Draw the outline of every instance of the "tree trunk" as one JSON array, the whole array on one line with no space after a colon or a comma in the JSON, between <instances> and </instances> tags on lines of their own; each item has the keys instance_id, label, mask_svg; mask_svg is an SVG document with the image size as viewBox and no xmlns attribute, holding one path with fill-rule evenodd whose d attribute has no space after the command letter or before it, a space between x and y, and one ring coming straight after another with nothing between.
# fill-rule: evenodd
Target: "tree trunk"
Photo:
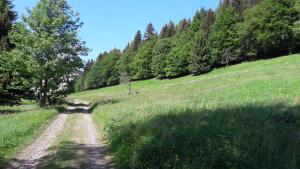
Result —
<instances>
[{"instance_id":1,"label":"tree trunk","mask_svg":"<svg viewBox=\"0 0 300 169\"><path fill-rule=\"evenodd\" d=\"M131 87L131 80L128 80L128 95L131 95L132 92Z\"/></svg>"},{"instance_id":2,"label":"tree trunk","mask_svg":"<svg viewBox=\"0 0 300 169\"><path fill-rule=\"evenodd\" d=\"M48 84L48 80L44 79L46 80L41 79L40 82L41 87L40 85L41 90L40 93L40 99L39 97L40 101L40 105L38 106L42 107L45 107L47 102L47 98Z\"/></svg>"}]
</instances>

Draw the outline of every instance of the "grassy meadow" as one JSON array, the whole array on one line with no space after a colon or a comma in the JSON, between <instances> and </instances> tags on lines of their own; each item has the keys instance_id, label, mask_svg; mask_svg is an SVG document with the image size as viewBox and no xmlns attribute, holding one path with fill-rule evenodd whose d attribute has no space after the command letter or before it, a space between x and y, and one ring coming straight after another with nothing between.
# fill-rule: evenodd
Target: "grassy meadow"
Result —
<instances>
[{"instance_id":1,"label":"grassy meadow","mask_svg":"<svg viewBox=\"0 0 300 169\"><path fill-rule=\"evenodd\" d=\"M18 106L0 106L0 167L7 165L11 157L39 134L39 131L52 119L53 119L58 112L55 108L42 109L37 107L38 106L28 101L24 101L22 105Z\"/></svg>"},{"instance_id":2,"label":"grassy meadow","mask_svg":"<svg viewBox=\"0 0 300 169\"><path fill-rule=\"evenodd\" d=\"M300 168L300 68L300 55L292 55L273 59L244 63L224 68L216 69L207 74L196 76L190 76L169 80L159 80L153 79L133 82L134 95L128 96L126 85L122 85L77 93L70 96L72 98L87 100L93 102L93 116L95 121L101 125L106 132L110 144L115 157L115 161L118 167L123 169L132 168L145 168L210 169L223 168L256 169L260 168L269 169L282 169L286 168L293 169Z\"/></svg>"}]
</instances>

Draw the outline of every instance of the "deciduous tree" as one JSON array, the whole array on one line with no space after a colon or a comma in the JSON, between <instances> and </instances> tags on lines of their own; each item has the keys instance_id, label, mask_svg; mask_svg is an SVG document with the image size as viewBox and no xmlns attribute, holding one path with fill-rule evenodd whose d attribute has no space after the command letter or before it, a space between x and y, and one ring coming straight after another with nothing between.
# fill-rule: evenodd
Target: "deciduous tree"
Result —
<instances>
[{"instance_id":1,"label":"deciduous tree","mask_svg":"<svg viewBox=\"0 0 300 169\"><path fill-rule=\"evenodd\" d=\"M79 18L78 14L75 13L68 4L66 0L41 0L36 7L29 11L28 12L28 16L23 17L23 22L20 23L14 26L14 30L11 38L14 44L16 44L16 49L24 55L28 55L32 57L36 67L35 75L36 79L35 84L37 95L41 107L48 105L46 104L51 102L51 94L55 93L55 91L59 91L60 84L64 81L62 77L66 77L79 68L83 67L83 63L79 56L86 54L88 49L85 46L84 42L80 40L77 35L79 29L82 25Z\"/></svg>"}]
</instances>

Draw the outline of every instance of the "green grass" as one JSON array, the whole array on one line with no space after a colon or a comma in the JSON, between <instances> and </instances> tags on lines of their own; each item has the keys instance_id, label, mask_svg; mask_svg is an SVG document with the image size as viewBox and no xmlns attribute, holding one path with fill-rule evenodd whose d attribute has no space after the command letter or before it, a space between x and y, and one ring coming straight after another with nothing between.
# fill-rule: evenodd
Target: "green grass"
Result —
<instances>
[{"instance_id":1,"label":"green grass","mask_svg":"<svg viewBox=\"0 0 300 169\"><path fill-rule=\"evenodd\" d=\"M5 106L0 106L0 112L4 113L4 115L0 115L0 167L7 165L11 157L21 149L26 144L36 137L40 130L46 125L48 121L55 117L58 112L57 110L53 108L44 109L38 108L36 105L26 104L24 105L11 107Z\"/></svg>"},{"instance_id":2,"label":"green grass","mask_svg":"<svg viewBox=\"0 0 300 169\"><path fill-rule=\"evenodd\" d=\"M154 79L134 82L132 87L138 94L127 96L126 85L121 85L73 94L69 97L87 100L94 102L93 116L98 123L102 125L106 132L115 157L115 161L119 168L125 169L130 168L173 168L214 169L218 168L227 169L295 169L300 168L300 74L300 55L293 55L284 57L253 62L244 63L226 68L221 68L200 76L188 76L171 80L158 80Z\"/></svg>"},{"instance_id":3,"label":"green grass","mask_svg":"<svg viewBox=\"0 0 300 169\"><path fill-rule=\"evenodd\" d=\"M46 169L51 169L58 168L69 169L84 168L83 165L84 161L84 157L86 157L86 153L83 149L83 145L75 143L75 142L71 139L76 137L77 134L78 136L78 131L75 131L75 128L77 121L78 118L76 114L72 114L70 118L68 118L65 127L64 125L64 130L60 134L56 140L56 143L49 149L50 153L46 156L40 159L39 160L39 164L37 168ZM85 136L80 136L83 137Z\"/></svg>"}]
</instances>

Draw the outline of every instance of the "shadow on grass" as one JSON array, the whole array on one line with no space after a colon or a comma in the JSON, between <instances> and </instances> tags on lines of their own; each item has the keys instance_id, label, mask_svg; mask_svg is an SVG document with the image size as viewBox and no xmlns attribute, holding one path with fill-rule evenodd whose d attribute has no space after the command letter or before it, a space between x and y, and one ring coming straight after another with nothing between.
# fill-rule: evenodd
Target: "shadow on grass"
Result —
<instances>
[{"instance_id":1,"label":"shadow on grass","mask_svg":"<svg viewBox=\"0 0 300 169\"><path fill-rule=\"evenodd\" d=\"M6 158L2 155L0 155L0 167L1 169L5 167L3 166L8 166L9 164L9 159Z\"/></svg>"},{"instance_id":2,"label":"shadow on grass","mask_svg":"<svg viewBox=\"0 0 300 169\"><path fill-rule=\"evenodd\" d=\"M90 106L90 104L84 103L77 103L67 102L67 105L70 106L76 107L77 106Z\"/></svg>"},{"instance_id":3,"label":"shadow on grass","mask_svg":"<svg viewBox=\"0 0 300 169\"><path fill-rule=\"evenodd\" d=\"M150 119L124 124L111 129L109 137L118 167L123 169L136 168L146 168L207 169L295 169L300 168L300 106L288 107L282 104L268 106L250 105L239 107L233 107L224 109L210 110L187 109L164 112Z\"/></svg>"},{"instance_id":4,"label":"shadow on grass","mask_svg":"<svg viewBox=\"0 0 300 169\"><path fill-rule=\"evenodd\" d=\"M92 103L90 107L90 112L93 112L95 108L96 109L98 106L105 105L110 105L115 104L120 102L122 100L116 99L101 99L99 100L98 100Z\"/></svg>"},{"instance_id":5,"label":"shadow on grass","mask_svg":"<svg viewBox=\"0 0 300 169\"><path fill-rule=\"evenodd\" d=\"M5 109L1 109L0 111L0 115L3 115L10 114L23 112L21 110L17 110Z\"/></svg>"},{"instance_id":6,"label":"shadow on grass","mask_svg":"<svg viewBox=\"0 0 300 169\"><path fill-rule=\"evenodd\" d=\"M100 169L112 169L114 165L110 162L108 162L102 154L106 154L107 147L95 147L91 145L79 144L72 142L64 141L66 142L62 142L57 146L53 147L49 149L50 154L42 158L35 161L19 161L15 160L14 163L15 166L20 166L21 163L23 167L24 166L28 166L29 169L32 164L38 163L36 168L41 169L76 169L80 168L85 169L91 168ZM19 167L15 167L16 169Z\"/></svg>"}]
</instances>

